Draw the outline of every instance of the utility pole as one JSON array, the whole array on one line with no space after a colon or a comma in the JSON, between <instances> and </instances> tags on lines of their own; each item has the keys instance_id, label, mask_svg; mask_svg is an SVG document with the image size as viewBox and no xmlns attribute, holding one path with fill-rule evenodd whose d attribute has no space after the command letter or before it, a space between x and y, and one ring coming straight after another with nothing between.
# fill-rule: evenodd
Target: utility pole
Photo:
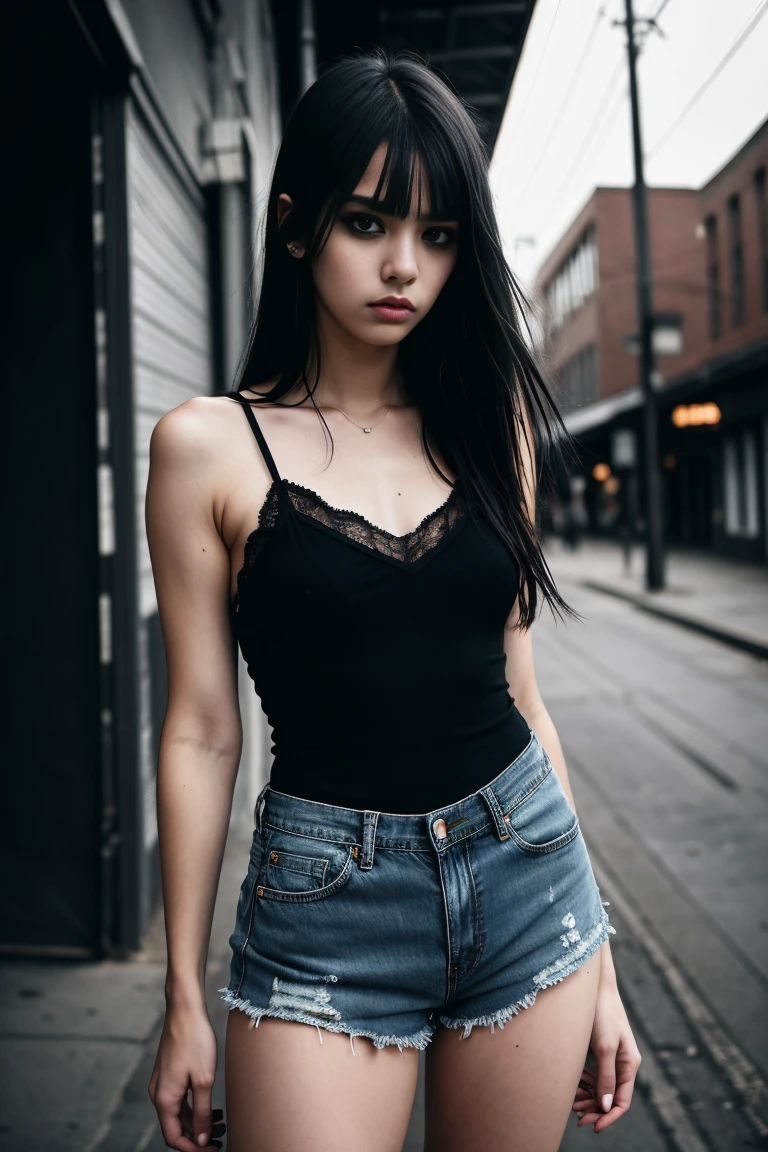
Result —
<instances>
[{"instance_id":1,"label":"utility pole","mask_svg":"<svg viewBox=\"0 0 768 1152\"><path fill-rule=\"evenodd\" d=\"M626 22L627 38L635 179L633 191L633 208L635 237L637 301L640 353L639 360L640 380L644 403L644 459L647 532L646 571L646 588L650 591L664 589L663 512L659 455L658 415L653 383L656 376L655 356L653 345L653 314L652 281L648 220L647 190L645 183L637 76L638 45L635 36L636 23L633 11L633 0L625 0Z\"/></svg>"}]
</instances>

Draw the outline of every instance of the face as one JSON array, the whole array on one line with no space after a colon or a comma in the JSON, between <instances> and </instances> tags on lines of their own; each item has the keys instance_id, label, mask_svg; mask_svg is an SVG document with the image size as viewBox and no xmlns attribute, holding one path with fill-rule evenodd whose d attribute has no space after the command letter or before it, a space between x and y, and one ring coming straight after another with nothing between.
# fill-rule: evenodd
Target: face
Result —
<instances>
[{"instance_id":1,"label":"face","mask_svg":"<svg viewBox=\"0 0 768 1152\"><path fill-rule=\"evenodd\" d=\"M386 153L386 145L382 144L374 154L368 168L348 201L343 205L326 244L312 268L321 323L324 313L348 333L369 344L390 345L400 342L430 311L458 260L458 221L428 219L429 204L422 200L422 219L415 216L415 197L408 217L404 220L382 213L364 202L373 195ZM394 298L401 306L377 303L389 297Z\"/></svg>"}]
</instances>

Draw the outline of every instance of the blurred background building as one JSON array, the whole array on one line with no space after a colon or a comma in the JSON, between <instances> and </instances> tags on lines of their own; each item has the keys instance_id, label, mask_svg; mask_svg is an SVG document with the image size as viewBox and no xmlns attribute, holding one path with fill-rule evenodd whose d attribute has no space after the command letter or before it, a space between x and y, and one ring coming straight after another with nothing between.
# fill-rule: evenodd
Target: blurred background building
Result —
<instances>
[{"instance_id":1,"label":"blurred background building","mask_svg":"<svg viewBox=\"0 0 768 1152\"><path fill-rule=\"evenodd\" d=\"M656 391L659 416L667 541L709 549L744 560L768 561L768 194L768 120L701 189L649 188L649 221L655 308ZM580 442L590 529L610 535L628 515L640 532L645 511L638 476L643 397L638 382L635 264L631 190L599 186L543 262L536 285L545 301L548 328L545 346L568 427Z\"/></svg>"}]
</instances>

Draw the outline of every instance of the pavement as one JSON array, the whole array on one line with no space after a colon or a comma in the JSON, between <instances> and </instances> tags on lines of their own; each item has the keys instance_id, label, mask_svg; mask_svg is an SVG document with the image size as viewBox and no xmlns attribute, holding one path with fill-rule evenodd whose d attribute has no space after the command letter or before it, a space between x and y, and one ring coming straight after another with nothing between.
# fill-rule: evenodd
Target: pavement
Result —
<instances>
[{"instance_id":1,"label":"pavement","mask_svg":"<svg viewBox=\"0 0 768 1152\"><path fill-rule=\"evenodd\" d=\"M625 600L645 611L721 640L752 654L768 658L768 566L744 564L721 556L691 550L671 549L665 556L665 588L648 592L645 587L645 548L634 544L627 559L619 545L612 540L586 538L575 552L565 551L558 540L552 540L551 549L561 578Z\"/></svg>"},{"instance_id":2,"label":"pavement","mask_svg":"<svg viewBox=\"0 0 768 1152\"><path fill-rule=\"evenodd\" d=\"M600 1146L634 1152L728 1152L768 1147L768 975L765 841L768 828L768 664L740 646L722 642L597 587L603 583L642 597L639 556L633 574L624 578L618 553L599 543L570 555L554 540L547 556L562 592L583 617L583 623L556 624L545 610L533 631L538 681L563 743L579 815L594 869L618 934L610 938L621 989L643 1057L632 1109L623 1120L601 1134ZM4 1085L0 1149L59 1152L160 1152L165 1148L147 1092L163 1021L165 956L162 908L158 909L142 950L126 962L92 964L7 958L0 963L0 1076ZM671 556L667 598L704 617L717 609L728 625L762 634L767 572L689 556ZM214 917L206 984L210 1018L219 1039L219 1067L213 1093L214 1107L224 1107L223 1058L227 1010L216 990L227 982L229 939L250 843L248 820L234 821L226 847ZM405 1152L422 1152L424 1124L424 1054ZM560 1152L586 1150L595 1133L569 1125Z\"/></svg>"}]
</instances>

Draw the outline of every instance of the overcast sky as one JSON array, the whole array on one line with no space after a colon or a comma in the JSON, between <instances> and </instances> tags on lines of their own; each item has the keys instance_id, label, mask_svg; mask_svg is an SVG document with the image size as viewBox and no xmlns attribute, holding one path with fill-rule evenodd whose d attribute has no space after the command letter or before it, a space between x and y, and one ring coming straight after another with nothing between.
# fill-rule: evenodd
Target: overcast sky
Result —
<instances>
[{"instance_id":1,"label":"overcast sky","mask_svg":"<svg viewBox=\"0 0 768 1152\"><path fill-rule=\"evenodd\" d=\"M626 58L626 30L611 23L624 17L624 0L537 0L493 158L491 177L506 253L525 287L597 185L631 186L634 179ZM639 81L647 183L651 186L699 187L709 179L755 131L768 114L768 0L635 0L635 17L657 14L664 37L651 32L640 58ZM666 141L662 140L690 100L716 69L741 32L753 22L751 33Z\"/></svg>"}]
</instances>

